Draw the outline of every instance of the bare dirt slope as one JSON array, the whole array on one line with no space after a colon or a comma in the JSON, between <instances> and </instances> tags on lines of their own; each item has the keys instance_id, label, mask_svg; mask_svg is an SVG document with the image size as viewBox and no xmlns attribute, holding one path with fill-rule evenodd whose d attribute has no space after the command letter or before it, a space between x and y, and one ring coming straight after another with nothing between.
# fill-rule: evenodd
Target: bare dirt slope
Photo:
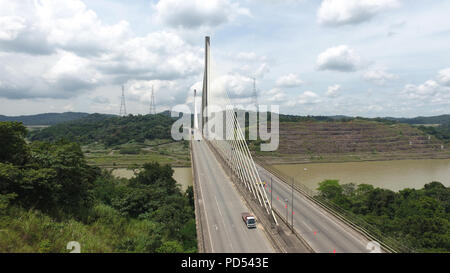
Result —
<instances>
[{"instance_id":1,"label":"bare dirt slope","mask_svg":"<svg viewBox=\"0 0 450 273\"><path fill-rule=\"evenodd\" d=\"M272 153L256 153L260 156L275 163L283 163L321 161L326 162L373 160L380 160L422 158L450 158L450 149L440 141L407 124L395 124L391 125L373 121L359 120L344 122L319 122L315 121L295 122L284 122L280 124L280 142L279 149Z\"/></svg>"}]
</instances>

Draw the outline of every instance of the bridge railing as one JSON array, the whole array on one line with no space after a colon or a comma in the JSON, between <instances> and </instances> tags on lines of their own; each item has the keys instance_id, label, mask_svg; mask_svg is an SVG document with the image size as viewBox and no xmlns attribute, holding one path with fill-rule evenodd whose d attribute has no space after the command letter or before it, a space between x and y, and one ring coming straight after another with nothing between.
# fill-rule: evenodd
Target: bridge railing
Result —
<instances>
[{"instance_id":1,"label":"bridge railing","mask_svg":"<svg viewBox=\"0 0 450 273\"><path fill-rule=\"evenodd\" d=\"M381 232L378 228L364 220L363 218L337 205L324 197L320 196L318 192L311 189L299 181L294 177L288 175L280 171L260 158L255 158L255 161L261 166L282 181L290 186L293 180L294 182L294 189L302 194L313 202L326 210L334 216L358 231L371 240L377 241L386 251L391 252L411 253L416 251L404 243Z\"/></svg>"},{"instance_id":2,"label":"bridge railing","mask_svg":"<svg viewBox=\"0 0 450 273\"><path fill-rule=\"evenodd\" d=\"M196 223L197 245L199 253L204 253L207 251L206 246L205 239L203 236L203 230L204 232L202 213L200 210L198 202L198 193L200 193L199 189L198 180L198 175L195 158L193 154L193 147L192 147L194 140L193 136L191 134L191 141L189 141L189 146L190 152L192 175L193 179L193 183L194 191L193 189L195 203L194 203L195 211L194 209L195 215Z\"/></svg>"}]
</instances>

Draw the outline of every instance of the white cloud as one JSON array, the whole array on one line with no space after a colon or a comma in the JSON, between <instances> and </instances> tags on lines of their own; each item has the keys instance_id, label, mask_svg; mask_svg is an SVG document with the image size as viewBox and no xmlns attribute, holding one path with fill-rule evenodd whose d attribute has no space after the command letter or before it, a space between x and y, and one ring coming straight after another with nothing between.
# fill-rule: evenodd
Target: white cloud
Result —
<instances>
[{"instance_id":1,"label":"white cloud","mask_svg":"<svg viewBox=\"0 0 450 273\"><path fill-rule=\"evenodd\" d=\"M168 32L153 32L144 37L136 37L118 44L118 46L100 58L96 63L99 69L105 73L113 75L135 78L165 79L167 80L187 77L196 74L201 71L202 63L202 57L199 49L191 46L183 41L178 35Z\"/></svg>"},{"instance_id":2,"label":"white cloud","mask_svg":"<svg viewBox=\"0 0 450 273\"><path fill-rule=\"evenodd\" d=\"M0 11L0 72L0 81L4 82L0 88L0 96L11 99L32 98L70 98L75 97L88 90L93 90L99 85L116 85L138 80L160 80L173 81L179 84L187 78L199 75L202 68L202 49L186 43L179 35L166 31L155 31L141 37L134 35L127 22L121 21L116 24L106 24L100 20L95 12L87 8L83 2L78 0L60 1L43 0L39 1L15 2L0 0L0 6L6 4L11 15L6 16ZM179 100L175 89L173 97Z\"/></svg>"},{"instance_id":3,"label":"white cloud","mask_svg":"<svg viewBox=\"0 0 450 273\"><path fill-rule=\"evenodd\" d=\"M448 80L450 69L444 69L439 71L437 76L437 80L431 79L420 85L408 84L402 89L401 95L409 99L418 101L421 103L431 103L432 105L443 104L450 105L450 86Z\"/></svg>"},{"instance_id":4,"label":"white cloud","mask_svg":"<svg viewBox=\"0 0 450 273\"><path fill-rule=\"evenodd\" d=\"M321 5L317 13L318 21L319 23L332 26L350 24L355 24L370 20L372 18L383 11L400 6L400 0L323 0Z\"/></svg>"},{"instance_id":5,"label":"white cloud","mask_svg":"<svg viewBox=\"0 0 450 273\"><path fill-rule=\"evenodd\" d=\"M317 61L317 66L319 70L331 70L345 72L350 72L355 71L361 66L361 61L360 57L356 54L354 50L350 48L346 45L342 45L330 48L325 51L318 56Z\"/></svg>"},{"instance_id":6,"label":"white cloud","mask_svg":"<svg viewBox=\"0 0 450 273\"><path fill-rule=\"evenodd\" d=\"M0 40L12 40L16 39L18 35L25 27L25 19L21 17L17 16L3 16L5 17L0 17Z\"/></svg>"},{"instance_id":7,"label":"white cloud","mask_svg":"<svg viewBox=\"0 0 450 273\"><path fill-rule=\"evenodd\" d=\"M161 105L168 106L173 105L184 102L182 96L184 97L185 90L180 82L172 81L154 80L150 81L140 80L133 80L128 83L126 87L128 99L141 102L142 104L149 105L152 87L153 87L156 102L160 107Z\"/></svg>"},{"instance_id":8,"label":"white cloud","mask_svg":"<svg viewBox=\"0 0 450 273\"><path fill-rule=\"evenodd\" d=\"M42 0L40 1L29 1L11 4L9 2L10 8L16 13L12 16L4 16L0 10L0 43L0 47L8 51L22 52L30 54L52 54L58 49L62 49L75 52L81 55L98 55L110 49L118 41L125 39L130 30L127 22L121 21L116 24L110 25L103 24L94 11L87 8L83 2L78 0L59 1L49 0ZM0 6L4 5L5 0L0 0Z\"/></svg>"},{"instance_id":9,"label":"white cloud","mask_svg":"<svg viewBox=\"0 0 450 273\"><path fill-rule=\"evenodd\" d=\"M237 54L231 54L230 52L229 57L230 57L239 61L250 62L256 62L260 61L264 62L268 59L267 58L266 56L260 56L255 53L256 52L240 52Z\"/></svg>"},{"instance_id":10,"label":"white cloud","mask_svg":"<svg viewBox=\"0 0 450 273\"><path fill-rule=\"evenodd\" d=\"M409 84L405 86L401 94L409 99L416 100L420 101L424 103L426 102L433 103L449 103L450 95L450 88L445 86L440 85L439 83L434 80L429 80L424 83L420 85Z\"/></svg>"},{"instance_id":11,"label":"white cloud","mask_svg":"<svg viewBox=\"0 0 450 273\"><path fill-rule=\"evenodd\" d=\"M380 68L372 68L374 69L367 70L364 74L363 76L365 80L373 82L378 85L383 85L387 82L393 80L398 79L397 75L386 72L384 69Z\"/></svg>"},{"instance_id":12,"label":"white cloud","mask_svg":"<svg viewBox=\"0 0 450 273\"><path fill-rule=\"evenodd\" d=\"M87 84L98 84L100 75L98 73L88 66L90 66L89 61L86 59L69 52L61 52L59 58L56 62L42 77L50 84L55 84L60 81L66 81L69 79L76 79Z\"/></svg>"},{"instance_id":13,"label":"white cloud","mask_svg":"<svg viewBox=\"0 0 450 273\"><path fill-rule=\"evenodd\" d=\"M286 102L288 98L285 92L284 92L278 88L274 88L264 92L263 95L265 100L271 103L284 103Z\"/></svg>"},{"instance_id":14,"label":"white cloud","mask_svg":"<svg viewBox=\"0 0 450 273\"><path fill-rule=\"evenodd\" d=\"M246 8L242 8L239 3L228 0L210 0L206 1L202 0L160 0L155 6L157 20L162 23L174 27L188 28L209 27L215 27L233 20L238 16L244 15L246 16L250 15L250 11Z\"/></svg>"},{"instance_id":15,"label":"white cloud","mask_svg":"<svg viewBox=\"0 0 450 273\"><path fill-rule=\"evenodd\" d=\"M292 88L300 86L304 83L300 78L298 75L290 73L290 74L282 76L281 77L277 79L276 84L277 87Z\"/></svg>"},{"instance_id":16,"label":"white cloud","mask_svg":"<svg viewBox=\"0 0 450 273\"><path fill-rule=\"evenodd\" d=\"M305 91L296 98L292 98L292 99L286 102L286 105L291 107L299 105L308 105L317 104L321 102L319 95L311 91Z\"/></svg>"},{"instance_id":17,"label":"white cloud","mask_svg":"<svg viewBox=\"0 0 450 273\"><path fill-rule=\"evenodd\" d=\"M268 64L266 63L262 63L257 69L255 73L254 74L255 77L259 78L263 78L265 75L266 74L270 72L270 68Z\"/></svg>"},{"instance_id":18,"label":"white cloud","mask_svg":"<svg viewBox=\"0 0 450 273\"><path fill-rule=\"evenodd\" d=\"M438 74L437 79L439 83L445 86L449 86L450 88L450 68L445 68L447 69L440 70Z\"/></svg>"},{"instance_id":19,"label":"white cloud","mask_svg":"<svg viewBox=\"0 0 450 273\"><path fill-rule=\"evenodd\" d=\"M341 89L341 86L337 84L331 86L329 86L327 92L326 91L326 96L334 98L338 96Z\"/></svg>"}]
</instances>

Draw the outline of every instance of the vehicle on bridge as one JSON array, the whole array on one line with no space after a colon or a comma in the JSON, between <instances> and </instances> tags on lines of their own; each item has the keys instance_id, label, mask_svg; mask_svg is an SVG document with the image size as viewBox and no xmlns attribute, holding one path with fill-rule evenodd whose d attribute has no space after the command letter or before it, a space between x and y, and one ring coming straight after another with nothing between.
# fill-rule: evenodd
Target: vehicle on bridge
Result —
<instances>
[{"instance_id":1,"label":"vehicle on bridge","mask_svg":"<svg viewBox=\"0 0 450 273\"><path fill-rule=\"evenodd\" d=\"M241 214L242 218L245 223L247 227L247 228L251 229L252 228L256 228L256 218L254 216L247 212Z\"/></svg>"}]
</instances>

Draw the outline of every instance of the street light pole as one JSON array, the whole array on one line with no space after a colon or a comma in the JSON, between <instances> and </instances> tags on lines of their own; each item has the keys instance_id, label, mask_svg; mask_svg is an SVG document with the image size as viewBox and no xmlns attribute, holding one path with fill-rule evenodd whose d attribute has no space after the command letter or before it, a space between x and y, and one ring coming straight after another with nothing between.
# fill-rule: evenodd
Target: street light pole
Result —
<instances>
[{"instance_id":1,"label":"street light pole","mask_svg":"<svg viewBox=\"0 0 450 273\"><path fill-rule=\"evenodd\" d=\"M293 233L294 231L293 223L294 207L294 176L292 179L292 197L291 195L292 201L292 208L291 223L291 229Z\"/></svg>"},{"instance_id":2,"label":"street light pole","mask_svg":"<svg viewBox=\"0 0 450 273\"><path fill-rule=\"evenodd\" d=\"M273 190L273 179L271 175L271 180L270 191L271 201L270 206L271 204L271 210L273 214L272 196Z\"/></svg>"},{"instance_id":3,"label":"street light pole","mask_svg":"<svg viewBox=\"0 0 450 273\"><path fill-rule=\"evenodd\" d=\"M288 226L288 199L285 199L286 214L286 222Z\"/></svg>"}]
</instances>

